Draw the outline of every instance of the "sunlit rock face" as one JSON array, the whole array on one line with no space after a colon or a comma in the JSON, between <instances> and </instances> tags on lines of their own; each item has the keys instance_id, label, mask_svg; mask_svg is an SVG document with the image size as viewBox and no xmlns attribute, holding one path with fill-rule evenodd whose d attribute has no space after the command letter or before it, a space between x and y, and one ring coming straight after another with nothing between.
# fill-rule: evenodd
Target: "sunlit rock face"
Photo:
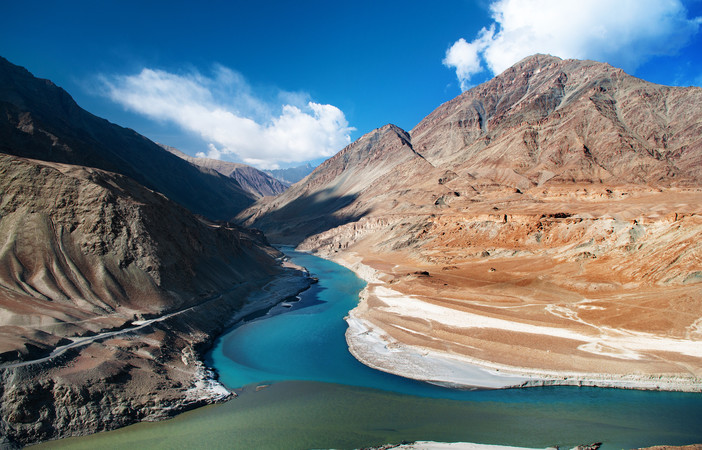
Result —
<instances>
[{"instance_id":1,"label":"sunlit rock face","mask_svg":"<svg viewBox=\"0 0 702 450\"><path fill-rule=\"evenodd\" d=\"M595 380L640 373L642 377L683 377L683 385L701 388L702 360L698 352L702 314L701 276L702 190L702 89L660 86L635 78L606 64L535 55L437 108L408 133L389 125L366 135L316 169L310 177L275 199L258 202L238 217L276 238L300 244L301 248L339 260L375 280L351 317L391 344L460 357L504 371L511 367L531 373L546 370L555 378L563 373L596 374ZM356 354L371 366L402 373L398 366L373 360L372 352L360 351Z\"/></svg>"}]
</instances>

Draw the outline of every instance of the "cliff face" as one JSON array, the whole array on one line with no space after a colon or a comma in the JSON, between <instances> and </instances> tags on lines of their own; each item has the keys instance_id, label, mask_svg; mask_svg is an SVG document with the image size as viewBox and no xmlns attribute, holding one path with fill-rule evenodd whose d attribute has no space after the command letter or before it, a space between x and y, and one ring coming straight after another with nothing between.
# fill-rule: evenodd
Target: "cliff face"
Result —
<instances>
[{"instance_id":1,"label":"cliff face","mask_svg":"<svg viewBox=\"0 0 702 450\"><path fill-rule=\"evenodd\" d=\"M365 136L316 169L312 175L277 198L255 204L238 217L272 235L289 232L274 225L278 220L291 225L289 237L301 247L352 265L361 262L378 272L351 320L367 322L394 349L393 342L432 350L485 362L485 367L522 367L526 372L544 370L553 373L595 373L600 378L631 373L680 376L701 390L702 362L693 349L699 347L702 304L698 234L702 233L702 89L659 86L634 78L606 64L537 55L527 58L491 80L440 106L408 133L387 127ZM415 378L420 375L403 372L389 359L367 360L368 365ZM311 220L316 211L332 211L338 221ZM314 200L321 197L347 199L331 206ZM656 342L671 342L664 357Z\"/></svg>"},{"instance_id":2,"label":"cliff face","mask_svg":"<svg viewBox=\"0 0 702 450\"><path fill-rule=\"evenodd\" d=\"M91 114L80 108L66 92L49 81L35 78L26 70L0 58L0 152L35 159L98 168L130 177L146 187L159 191L169 198L194 212L213 219L228 220L254 201L254 196L242 188L235 179L223 176L215 171L195 166L169 153L156 144L132 130L123 128Z\"/></svg>"}]
</instances>

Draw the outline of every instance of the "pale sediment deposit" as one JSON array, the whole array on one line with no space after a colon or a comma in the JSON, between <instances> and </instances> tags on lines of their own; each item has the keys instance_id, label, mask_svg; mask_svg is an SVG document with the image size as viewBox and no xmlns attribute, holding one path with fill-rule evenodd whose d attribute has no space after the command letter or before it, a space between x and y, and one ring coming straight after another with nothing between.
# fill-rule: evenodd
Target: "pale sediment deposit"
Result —
<instances>
[{"instance_id":1,"label":"pale sediment deposit","mask_svg":"<svg viewBox=\"0 0 702 450\"><path fill-rule=\"evenodd\" d=\"M575 327L561 321L546 324L507 316L470 312L457 308L449 308L433 303L431 298L404 294L388 287L383 274L360 262L358 255L338 255L335 260L355 271L369 283L362 293L359 305L347 317L348 328L346 336L350 351L358 360L373 368L405 377L461 388L500 388L554 385L572 385L698 392L702 391L702 379L694 373L695 366L689 364L690 372L678 371L689 361L699 361L702 356L702 346L698 339L678 338L580 323L576 316L569 321L578 323ZM516 358L517 354L538 351L555 354L548 365L509 364L510 358L503 358L498 362L476 357L500 347L500 336L512 335L514 350L508 354L516 362L529 362L529 358ZM580 352L583 360L591 360L583 368L595 367L598 360L611 360L609 367L617 367L618 371L579 370L566 362L574 356L573 351ZM662 366L657 355L668 354L669 372L655 372ZM479 335L482 339L477 347L466 343L475 340L470 335ZM451 331L452 340L446 339L442 329ZM455 336L465 336L464 343Z\"/></svg>"}]
</instances>

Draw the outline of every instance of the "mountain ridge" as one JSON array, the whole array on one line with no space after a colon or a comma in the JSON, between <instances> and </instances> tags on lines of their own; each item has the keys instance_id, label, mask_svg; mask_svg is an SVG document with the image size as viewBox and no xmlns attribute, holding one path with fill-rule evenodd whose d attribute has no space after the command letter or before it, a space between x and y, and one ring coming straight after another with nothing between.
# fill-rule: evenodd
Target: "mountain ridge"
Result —
<instances>
[{"instance_id":1,"label":"mountain ridge","mask_svg":"<svg viewBox=\"0 0 702 450\"><path fill-rule=\"evenodd\" d=\"M302 181L290 187L287 191L275 198L262 200L260 209L254 208L246 210L238 215L237 219L246 226L254 226L266 230L277 229L271 238L275 241L287 242L291 239L302 239L307 226L319 232L332 225L336 226L361 217L367 213L362 204L357 204L340 217L336 213L354 203L360 192L370 188L375 180L387 175L395 166L402 164L429 164L411 146L408 133L395 125L389 124L368 133L320 165ZM272 211L271 216L259 221L259 217L265 217L267 211ZM294 217L303 220L304 224L289 220Z\"/></svg>"},{"instance_id":2,"label":"mountain ridge","mask_svg":"<svg viewBox=\"0 0 702 450\"><path fill-rule=\"evenodd\" d=\"M357 307L349 313L346 338L353 355L371 367L410 378L470 387L468 367L480 366L498 380L503 373L529 378L531 383L609 386L702 391L702 364L699 356L700 266L702 219L702 89L667 87L645 82L607 64L535 55L519 62L496 77L439 106L407 133L387 126L361 138L318 167L312 175L277 198L257 202L237 217L275 239L286 239L300 249L343 263L369 282ZM435 356L458 370L450 373L430 362ZM344 198L343 202L314 202L321 198ZM665 359L658 344L666 341ZM275 226L284 219L285 229Z\"/></svg>"},{"instance_id":3,"label":"mountain ridge","mask_svg":"<svg viewBox=\"0 0 702 450\"><path fill-rule=\"evenodd\" d=\"M288 185L294 184L302 180L314 170L310 163L307 163L302 166L293 167L282 169L273 169L263 170L265 172L282 182Z\"/></svg>"},{"instance_id":4,"label":"mountain ridge","mask_svg":"<svg viewBox=\"0 0 702 450\"><path fill-rule=\"evenodd\" d=\"M383 132L392 130L413 153L427 162L424 175L439 179L470 195L481 190L526 190L538 187L582 182L618 186L631 184L644 186L698 186L702 180L702 122L685 111L702 103L702 88L677 88L654 85L630 76L607 64L590 61L566 60L546 55L535 55L524 59L503 73L441 105L408 132L389 124L365 135L322 164L299 186L276 199L254 205L237 217L243 223L283 237L265 217L269 210L275 215L295 198L313 193L344 196L352 190L357 199L347 205L337 204L326 211L332 215L352 208L356 217L365 192L372 204L370 185L383 170L389 172L403 157L382 154L383 144L373 145ZM426 199L433 196L435 200L448 194L433 192L436 188L424 178L398 177L385 185L385 191L394 191L400 196L421 197L412 207L427 211ZM383 158L387 159L378 167L371 167ZM350 189L348 177L356 179Z\"/></svg>"},{"instance_id":5,"label":"mountain ridge","mask_svg":"<svg viewBox=\"0 0 702 450\"><path fill-rule=\"evenodd\" d=\"M191 163L204 168L213 170L225 176L233 179L245 190L257 199L266 196L275 196L285 191L288 186L271 176L265 172L245 164L206 158L192 157L173 147L159 144L165 150Z\"/></svg>"},{"instance_id":6,"label":"mountain ridge","mask_svg":"<svg viewBox=\"0 0 702 450\"><path fill-rule=\"evenodd\" d=\"M0 152L28 158L93 167L129 176L144 186L158 191L193 211L214 219L228 220L254 201L253 196L242 188L234 179L225 177L209 169L198 168L165 151L156 144L132 130L115 125L80 108L68 93L50 81L36 78L28 71L2 58L0 64Z\"/></svg>"},{"instance_id":7,"label":"mountain ridge","mask_svg":"<svg viewBox=\"0 0 702 450\"><path fill-rule=\"evenodd\" d=\"M234 180L207 168L200 168L169 153L136 132L114 125L81 109L65 91L2 59L0 68L0 300L0 448L15 448L43 441L113 429L143 420L160 420L191 408L228 399L232 394L218 383L202 361L215 336L253 309L270 306L305 289L311 283L301 270L283 265L280 252L269 245L262 233L213 219L228 219L254 199Z\"/></svg>"}]
</instances>

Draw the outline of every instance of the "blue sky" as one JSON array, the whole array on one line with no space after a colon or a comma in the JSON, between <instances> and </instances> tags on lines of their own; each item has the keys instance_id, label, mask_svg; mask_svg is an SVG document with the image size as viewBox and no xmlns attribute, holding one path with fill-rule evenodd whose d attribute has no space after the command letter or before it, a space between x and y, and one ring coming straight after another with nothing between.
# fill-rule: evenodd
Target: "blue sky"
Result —
<instances>
[{"instance_id":1,"label":"blue sky","mask_svg":"<svg viewBox=\"0 0 702 450\"><path fill-rule=\"evenodd\" d=\"M702 85L701 0L599 0L581 1L531 0L353 1L260 2L242 1L201 2L113 1L25 1L4 3L0 17L0 55L65 88L86 110L185 152L247 162L262 167L288 166L311 160L316 164L366 132L390 122L409 130L441 103L484 81L525 56L536 52L606 61L648 81L671 85Z\"/></svg>"}]
</instances>

